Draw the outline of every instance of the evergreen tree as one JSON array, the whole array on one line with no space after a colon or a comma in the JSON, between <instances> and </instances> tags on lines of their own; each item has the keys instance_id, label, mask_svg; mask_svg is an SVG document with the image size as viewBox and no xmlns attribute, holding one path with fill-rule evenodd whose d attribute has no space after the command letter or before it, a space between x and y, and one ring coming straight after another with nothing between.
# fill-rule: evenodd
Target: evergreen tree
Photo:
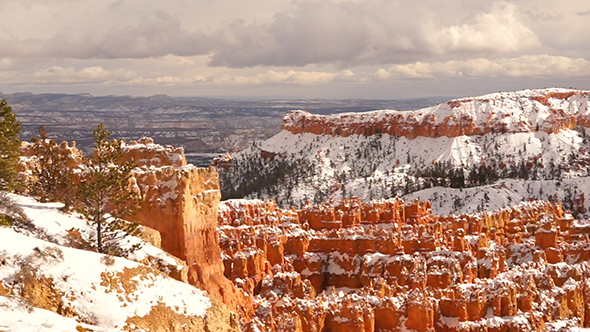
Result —
<instances>
[{"instance_id":1,"label":"evergreen tree","mask_svg":"<svg viewBox=\"0 0 590 332\"><path fill-rule=\"evenodd\" d=\"M128 234L135 235L138 231L138 224L125 221L121 219L133 215L139 206L139 197L131 189L132 171L135 167L134 161L121 162L123 157L122 140L110 140L111 132L103 128L102 123L94 132L95 149L93 154L85 158L82 166L84 171L81 182L78 188L77 197L81 204L81 211L92 225L96 227L97 239L96 243L98 251L102 253L117 255L123 255L127 253L118 246L116 242ZM131 251L137 249L131 247Z\"/></svg>"},{"instance_id":2,"label":"evergreen tree","mask_svg":"<svg viewBox=\"0 0 590 332\"><path fill-rule=\"evenodd\" d=\"M35 137L31 138L34 155L38 158L35 166L32 170L32 176L35 180L30 187L32 195L38 198L41 202L56 201L63 202L65 205L64 210L67 210L73 203L76 187L73 180L73 170L70 163L72 157L70 152L65 146L65 141L62 146L58 145L56 141L48 138L45 130L45 126L41 126L38 131L40 138Z\"/></svg>"},{"instance_id":3,"label":"evergreen tree","mask_svg":"<svg viewBox=\"0 0 590 332\"><path fill-rule=\"evenodd\" d=\"M20 122L16 121L16 115L12 110L11 106L8 106L6 101L4 98L0 103L0 190L14 190L17 185L17 167L19 159L19 154L18 149L21 143L20 139L18 138L20 131Z\"/></svg>"}]
</instances>

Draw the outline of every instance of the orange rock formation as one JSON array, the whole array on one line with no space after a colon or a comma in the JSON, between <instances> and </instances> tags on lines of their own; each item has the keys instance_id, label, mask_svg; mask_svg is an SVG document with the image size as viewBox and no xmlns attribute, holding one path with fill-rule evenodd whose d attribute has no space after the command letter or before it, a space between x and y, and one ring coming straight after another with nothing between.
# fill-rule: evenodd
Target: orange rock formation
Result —
<instances>
[{"instance_id":1,"label":"orange rock formation","mask_svg":"<svg viewBox=\"0 0 590 332\"><path fill-rule=\"evenodd\" d=\"M131 219L160 232L162 249L186 262L189 268L188 275L188 282L208 292L210 297L221 300L235 310L243 299L229 280L223 276L223 266L216 227L218 206L221 196L219 189L218 175L214 168L199 168L187 164L182 148L165 147L154 143L149 137L135 142L131 142L125 146L125 155L122 161L132 159L140 166L134 170L135 182L142 199L142 206L135 216ZM70 150L72 157L72 167L77 167L81 154L74 146L68 147L67 143L62 143L61 148ZM24 175L34 162L34 158L25 159L21 161L20 170ZM32 157L30 144L24 144L20 155Z\"/></svg>"},{"instance_id":2,"label":"orange rock formation","mask_svg":"<svg viewBox=\"0 0 590 332\"><path fill-rule=\"evenodd\" d=\"M453 137L464 135L481 135L489 133L514 132L512 133L529 132L539 130L551 133L566 129L573 129L578 125L590 127L590 115L587 111L587 100L584 112L572 112L565 109L559 102L573 97L588 98L588 92L575 90L563 92L558 92L550 90L538 90L535 95L527 97L530 102L535 102L542 106L547 108L548 114L539 127L523 118L511 125L504 119L514 115L510 113L502 112L495 113L484 108L475 112L469 110L483 104L494 105L494 100L483 98L453 100L439 106L436 112L422 110L402 112L388 111L380 111L360 113L351 113L326 116L313 114L303 111L293 111L283 118L282 128L295 134L306 133L321 135L341 136L387 134L395 136L401 136L411 139L421 136L426 137L438 137L442 136ZM461 106L470 103L474 104L464 110L458 110Z\"/></svg>"},{"instance_id":3,"label":"orange rock formation","mask_svg":"<svg viewBox=\"0 0 590 332\"><path fill-rule=\"evenodd\" d=\"M472 215L432 216L429 203L392 200L363 203L355 198L331 204L315 206L308 204L299 210L281 210L272 202L237 200L221 202L219 218L219 231L226 276L253 299L254 307L250 317L244 316L245 331L286 331L508 331L539 330L557 321L567 325L589 326L589 310L584 303L590 302L590 275L586 261L590 256L589 234L590 224L577 223L557 205L546 202L527 202L512 208Z\"/></svg>"}]
</instances>

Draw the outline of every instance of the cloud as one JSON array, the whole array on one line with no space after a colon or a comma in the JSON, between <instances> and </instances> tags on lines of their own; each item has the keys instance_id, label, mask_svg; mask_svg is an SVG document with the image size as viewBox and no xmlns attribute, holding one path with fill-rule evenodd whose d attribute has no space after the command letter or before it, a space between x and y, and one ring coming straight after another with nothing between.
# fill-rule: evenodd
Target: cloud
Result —
<instances>
[{"instance_id":1,"label":"cloud","mask_svg":"<svg viewBox=\"0 0 590 332\"><path fill-rule=\"evenodd\" d=\"M252 76L230 76L226 75L209 78L205 81L217 84L254 85L277 84L310 85L325 84L340 81L345 81L355 78L354 72L347 70L338 73L310 71L301 71L289 70L284 72L269 70L264 73L260 73Z\"/></svg>"},{"instance_id":2,"label":"cloud","mask_svg":"<svg viewBox=\"0 0 590 332\"><path fill-rule=\"evenodd\" d=\"M218 44L213 51L210 65L234 67L269 66L304 66L310 64L334 63L349 66L369 64L401 63L441 55L473 54L488 55L524 50L541 45L534 32L521 22L516 6L503 2L495 3L486 10L480 8L467 16L445 10L441 13L434 13L438 8L433 0L425 2L434 6L427 8L410 3L381 0L379 1L334 3L329 1L299 2L293 11L276 14L273 21L267 24L249 23L242 21L236 21L216 33L214 38Z\"/></svg>"},{"instance_id":3,"label":"cloud","mask_svg":"<svg viewBox=\"0 0 590 332\"><path fill-rule=\"evenodd\" d=\"M549 55L525 55L520 57L491 59L479 58L441 62L423 62L419 61L407 64L400 64L365 72L361 70L324 71L318 70L267 70L259 73L250 69L248 74L241 70L227 70L223 73L216 72L195 74L192 70L181 71L177 74L162 74L155 72L140 72L123 68L106 69L101 66L72 67L52 66L27 73L19 71L8 71L0 72L0 79L13 85L38 85L42 86L93 85L129 87L199 87L294 86L336 86L343 87L343 84L353 83L357 86L398 82L442 82L449 79L525 78L529 80L542 79L569 79L590 77L590 61L582 58L573 58ZM172 57L173 62L179 61L180 66L185 60Z\"/></svg>"},{"instance_id":4,"label":"cloud","mask_svg":"<svg viewBox=\"0 0 590 332\"><path fill-rule=\"evenodd\" d=\"M87 59L96 58L104 59L127 58L142 58L163 56L170 54L181 56L204 54L209 52L210 47L206 47L208 38L201 32L189 32L184 29L177 17L171 15L164 11L158 10L145 15L134 25L120 22L104 29L92 30L63 29L47 40L39 39L28 39L20 40L15 37L5 39L3 43L4 47L0 48L0 57L42 57Z\"/></svg>"},{"instance_id":5,"label":"cloud","mask_svg":"<svg viewBox=\"0 0 590 332\"><path fill-rule=\"evenodd\" d=\"M112 70L107 70L100 66L94 66L78 69L71 67L51 66L26 75L17 72L1 73L0 78L11 81L15 84L54 84L58 85L79 84L124 85L148 86L163 85L173 86L208 85L221 85L235 86L254 85L318 85L337 82L356 81L356 76L351 70L345 70L341 72L298 71L293 70L281 71L269 70L265 72L251 75L237 75L221 74L206 76L198 75L194 76L182 75L177 76L169 75L151 75L143 76L134 71L121 68Z\"/></svg>"},{"instance_id":6,"label":"cloud","mask_svg":"<svg viewBox=\"0 0 590 332\"><path fill-rule=\"evenodd\" d=\"M31 78L36 83L68 84L77 83L109 83L130 81L138 77L138 74L132 71L123 69L111 70L106 70L99 66L87 67L80 70L70 67L53 66L48 68L34 72Z\"/></svg>"},{"instance_id":7,"label":"cloud","mask_svg":"<svg viewBox=\"0 0 590 332\"><path fill-rule=\"evenodd\" d=\"M293 2L290 10L277 12L271 19L262 21L232 20L221 26L189 30L180 19L179 13L170 13L162 9L152 10L145 14L134 14L132 19L113 19L108 14L122 6L121 4L104 9L104 23L95 21L100 15L92 14L92 23L77 23L79 28L64 25L53 33L37 34L0 33L0 57L36 57L82 59L109 59L162 57L169 55L184 57L199 55L210 56L209 65L236 68L263 66L305 66L311 64L332 64L338 66L351 66L400 63L422 60L437 56L477 55L488 56L529 49L540 45L537 35L524 24L515 5L497 1L492 5L461 0L452 6L433 0L425 0L421 6L405 1L378 0L370 1L338 1L319 0Z\"/></svg>"},{"instance_id":8,"label":"cloud","mask_svg":"<svg viewBox=\"0 0 590 332\"><path fill-rule=\"evenodd\" d=\"M510 52L515 52L541 45L535 33L525 26L519 18L517 9L514 5L502 2L498 3L494 3L490 12L478 13L471 24L455 25L442 28L434 37L432 43L439 47L441 53L465 52L468 53L483 53L490 54Z\"/></svg>"},{"instance_id":9,"label":"cloud","mask_svg":"<svg viewBox=\"0 0 590 332\"><path fill-rule=\"evenodd\" d=\"M374 79L384 81L402 79L429 79L452 78L462 78L527 77L571 77L590 76L590 62L582 58L570 58L561 56L543 55L526 55L514 58L501 58L492 60L484 58L427 63L423 62L418 62L402 65L394 65L386 69L380 69L373 75Z\"/></svg>"}]
</instances>

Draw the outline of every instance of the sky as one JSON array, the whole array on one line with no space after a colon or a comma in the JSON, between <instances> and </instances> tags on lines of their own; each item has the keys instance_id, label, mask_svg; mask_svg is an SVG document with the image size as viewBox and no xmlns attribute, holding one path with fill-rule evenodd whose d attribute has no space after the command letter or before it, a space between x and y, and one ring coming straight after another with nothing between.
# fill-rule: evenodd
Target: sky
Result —
<instances>
[{"instance_id":1,"label":"sky","mask_svg":"<svg viewBox=\"0 0 590 332\"><path fill-rule=\"evenodd\" d=\"M474 0L295 0L21 0L0 0L0 92L67 93L89 93L95 95L131 95L212 96L290 98L367 98L390 99L436 96L462 97L529 88L557 87L590 88L590 0L522 0L506 1Z\"/></svg>"}]
</instances>

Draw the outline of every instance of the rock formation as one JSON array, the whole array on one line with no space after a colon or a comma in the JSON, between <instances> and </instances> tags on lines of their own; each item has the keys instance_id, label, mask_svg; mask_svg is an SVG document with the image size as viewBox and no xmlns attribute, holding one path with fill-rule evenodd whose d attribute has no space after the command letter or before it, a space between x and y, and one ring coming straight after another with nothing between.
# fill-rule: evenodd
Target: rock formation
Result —
<instances>
[{"instance_id":1,"label":"rock formation","mask_svg":"<svg viewBox=\"0 0 590 332\"><path fill-rule=\"evenodd\" d=\"M216 228L218 205L220 198L218 175L214 168L199 168L187 164L183 149L155 144L151 138L144 138L136 142L134 141L124 146L125 154L121 162L132 159L139 165L134 172L136 189L142 198L141 208L131 220L158 231L161 237L161 248L170 254L186 262L188 268L188 282L206 291L211 297L222 301L234 310L241 301L240 294L236 292L234 286L223 276L223 267ZM28 158L21 158L20 171L25 177L35 160L30 144L25 143L21 148L21 155ZM59 146L69 151L72 162L71 167L78 167L82 154L75 147L75 142L71 147L65 142ZM187 277L177 276L181 280Z\"/></svg>"},{"instance_id":2,"label":"rock formation","mask_svg":"<svg viewBox=\"0 0 590 332\"><path fill-rule=\"evenodd\" d=\"M135 219L161 233L161 248L187 262L189 282L207 291L211 297L222 301L240 312L243 331L270 331L491 331L551 330L555 327L590 326L590 269L590 222L575 220L557 204L540 201L525 202L513 207L484 213L443 216L433 215L431 203L417 201L405 202L398 199L363 202L355 198L315 205L308 203L298 209L280 209L274 201L248 200L231 200L220 203L218 176L214 168L200 169L187 164L180 149L155 145L149 138L127 144L127 157L139 162L134 183L143 200L142 207ZM219 309L225 320L232 319L225 310ZM152 323L157 321L158 311L154 308ZM25 158L21 169L26 172L28 162Z\"/></svg>"},{"instance_id":3,"label":"rock formation","mask_svg":"<svg viewBox=\"0 0 590 332\"><path fill-rule=\"evenodd\" d=\"M282 210L272 201L248 200L231 200L221 203L218 226L226 275L253 300L253 311L243 319L245 331L479 331L513 331L550 329L556 321L565 326L590 326L590 312L586 305L590 299L590 272L587 261L590 256L590 224L576 221L557 204L538 201L522 203L514 207L485 213L444 216L432 215L429 202L393 200L362 202L357 199L348 200L322 205L307 204L299 210Z\"/></svg>"},{"instance_id":4,"label":"rock formation","mask_svg":"<svg viewBox=\"0 0 590 332\"><path fill-rule=\"evenodd\" d=\"M188 276L186 264L158 248L161 238L158 232L142 226L143 235L153 246L136 237L126 237L116 242L122 249L138 245L140 246L125 258L101 254L94 251L89 243L95 239L96 229L76 213L63 213L61 204L37 202L34 198L11 193L2 196L0 211L1 216L14 216L8 223L4 222L0 228L0 331L159 331L163 332L198 331L236 332L240 330L238 318L221 301L210 298L207 293L186 283Z\"/></svg>"},{"instance_id":5,"label":"rock formation","mask_svg":"<svg viewBox=\"0 0 590 332\"><path fill-rule=\"evenodd\" d=\"M456 99L433 107L420 110L399 112L386 110L361 113L351 113L325 116L312 114L304 111L292 111L283 120L282 129L296 134L305 133L338 136L388 134L412 139L418 137L455 137L465 135L481 135L489 133L516 133L540 131L551 133L566 129L573 129L578 125L590 127L590 114L588 110L588 91L557 89L547 89L545 90L528 90L516 93L500 93L474 98ZM526 113L538 113L530 117Z\"/></svg>"}]
</instances>

